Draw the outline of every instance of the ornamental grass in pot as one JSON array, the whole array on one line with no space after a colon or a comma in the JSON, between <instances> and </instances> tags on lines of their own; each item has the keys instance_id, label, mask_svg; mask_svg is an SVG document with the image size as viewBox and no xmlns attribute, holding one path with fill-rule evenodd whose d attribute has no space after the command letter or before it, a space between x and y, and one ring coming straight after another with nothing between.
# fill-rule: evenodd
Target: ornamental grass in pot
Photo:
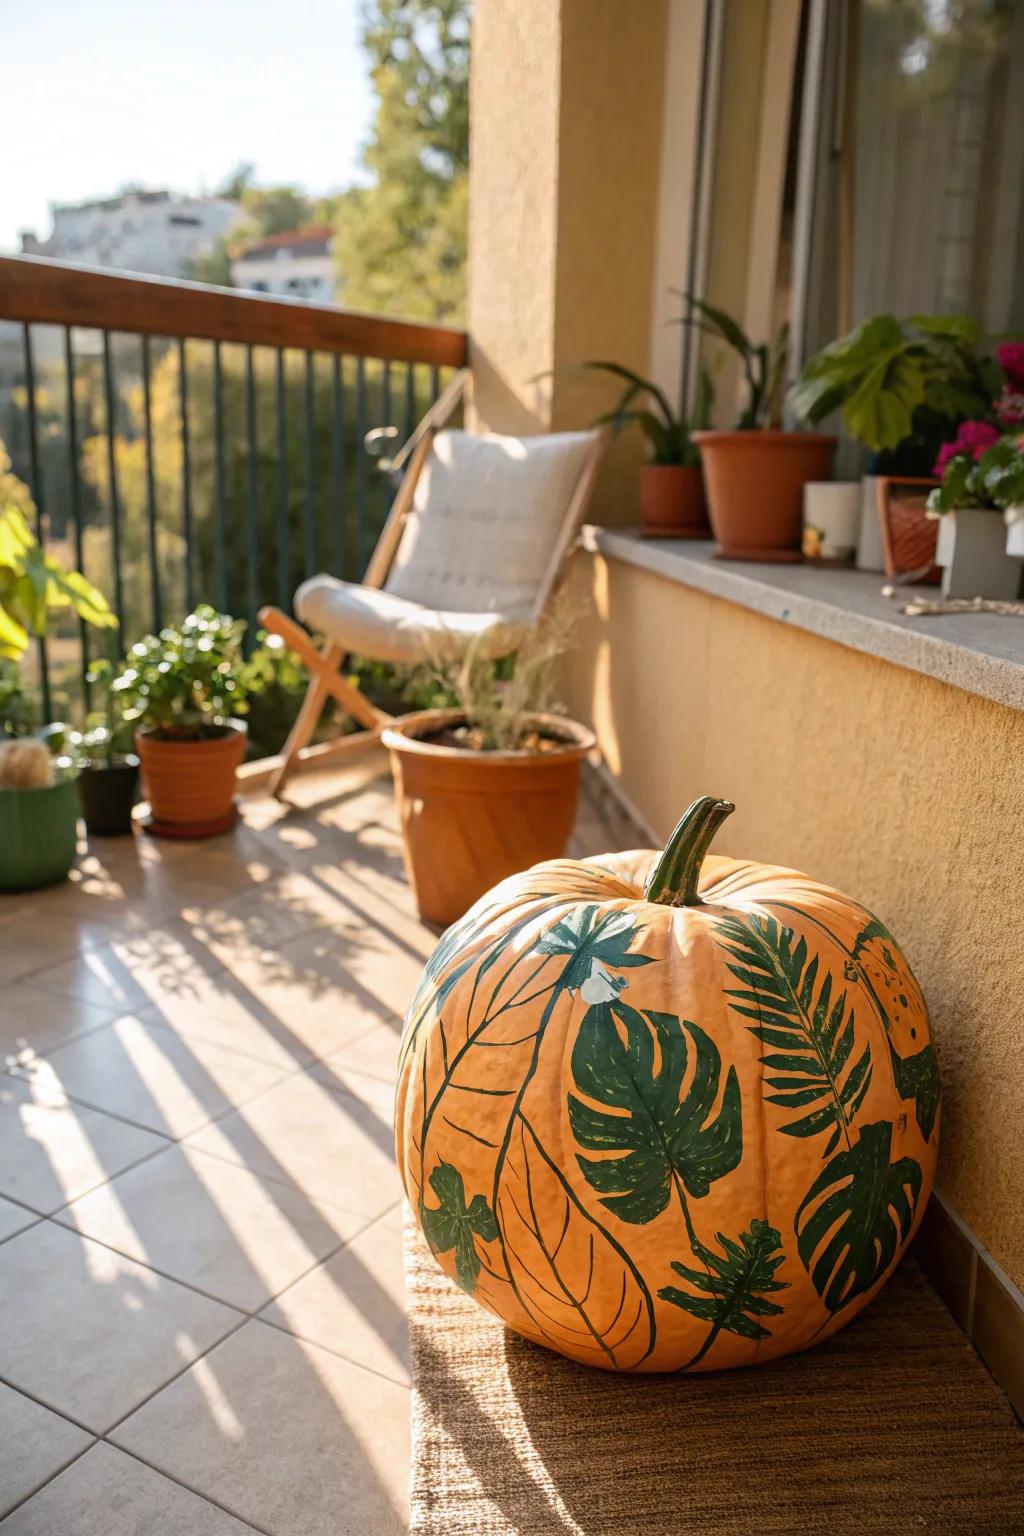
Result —
<instances>
[{"instance_id":1,"label":"ornamental grass in pot","mask_svg":"<svg viewBox=\"0 0 1024 1536\"><path fill-rule=\"evenodd\" d=\"M554 665L565 644L558 620L546 622L523 643L512 662L494 663L482 642L473 647L458 666L434 669L443 706L417 712L398 720L382 734L390 753L403 837L406 867L420 914L427 921L446 927L460 918L484 892L513 873L564 854L575 822L581 762L595 744L592 732L554 711L552 704Z\"/></svg>"},{"instance_id":2,"label":"ornamental grass in pot","mask_svg":"<svg viewBox=\"0 0 1024 1536\"><path fill-rule=\"evenodd\" d=\"M228 831L239 818L235 797L236 772L245 755L246 726L238 717L246 711L242 648L245 624L202 604L177 628L166 628L132 646L113 688L120 698L125 720L132 724L149 811L146 829L157 836L195 840Z\"/></svg>"},{"instance_id":3,"label":"ornamental grass in pot","mask_svg":"<svg viewBox=\"0 0 1024 1536\"><path fill-rule=\"evenodd\" d=\"M635 422L646 437L650 452L649 462L641 469L640 496L643 534L653 537L706 538L710 532L700 454L692 433L708 424L713 403L713 388L710 373L702 369L699 397L692 421L673 410L664 392L657 385L618 363L591 360L586 366L625 381L625 387L616 407L599 417L597 424L611 424L617 431ZM648 399L649 409L638 403Z\"/></svg>"},{"instance_id":4,"label":"ornamental grass in pot","mask_svg":"<svg viewBox=\"0 0 1024 1536\"><path fill-rule=\"evenodd\" d=\"M721 558L779 563L798 562L802 557L803 491L806 482L830 480L836 439L823 433L783 430L782 416L789 327L782 327L771 343L753 343L741 327L723 311L691 295L684 295L691 311L681 319L728 346L740 359L748 399L732 430L699 430L692 434L702 453L711 524Z\"/></svg>"}]
</instances>

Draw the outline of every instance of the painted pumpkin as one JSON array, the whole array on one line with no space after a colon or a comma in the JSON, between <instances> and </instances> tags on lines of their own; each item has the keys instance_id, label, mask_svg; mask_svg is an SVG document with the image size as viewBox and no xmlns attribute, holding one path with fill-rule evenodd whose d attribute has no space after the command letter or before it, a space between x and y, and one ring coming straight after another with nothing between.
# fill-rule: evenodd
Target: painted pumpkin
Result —
<instances>
[{"instance_id":1,"label":"painted pumpkin","mask_svg":"<svg viewBox=\"0 0 1024 1536\"><path fill-rule=\"evenodd\" d=\"M931 1188L938 1151L939 1074L922 995L894 940L881 923L849 898L794 871L704 855L730 804L702 798L684 815L665 851L541 864L500 884L444 935L428 965L405 1024L396 1110L398 1158L410 1202L442 1269L518 1333L587 1364L623 1371L715 1369L765 1362L823 1339L853 1317L883 1285L916 1228Z\"/></svg>"}]
</instances>

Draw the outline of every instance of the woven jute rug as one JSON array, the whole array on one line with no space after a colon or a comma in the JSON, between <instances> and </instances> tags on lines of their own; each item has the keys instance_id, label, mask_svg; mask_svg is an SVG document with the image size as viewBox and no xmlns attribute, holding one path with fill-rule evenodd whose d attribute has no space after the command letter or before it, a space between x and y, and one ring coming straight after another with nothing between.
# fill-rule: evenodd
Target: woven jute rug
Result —
<instances>
[{"instance_id":1,"label":"woven jute rug","mask_svg":"<svg viewBox=\"0 0 1024 1536\"><path fill-rule=\"evenodd\" d=\"M910 1259L870 1308L819 1349L763 1368L697 1376L616 1377L575 1365L508 1332L440 1274L417 1233L407 1231L407 1275L413 1366L412 1536L744 1536L890 1536L919 1531L965 1536L1016 1536L1024 1531L1024 1432L972 1347Z\"/></svg>"}]
</instances>

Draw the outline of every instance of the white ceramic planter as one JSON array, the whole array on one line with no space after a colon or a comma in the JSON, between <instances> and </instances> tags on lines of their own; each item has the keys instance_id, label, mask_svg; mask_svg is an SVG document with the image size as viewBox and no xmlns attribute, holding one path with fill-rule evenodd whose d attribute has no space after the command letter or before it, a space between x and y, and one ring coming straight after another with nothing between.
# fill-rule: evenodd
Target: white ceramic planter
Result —
<instances>
[{"instance_id":1,"label":"white ceramic planter","mask_svg":"<svg viewBox=\"0 0 1024 1536\"><path fill-rule=\"evenodd\" d=\"M962 509L941 515L935 561L943 568L942 596L952 598L972 598L1013 599L1017 597L1021 576L1021 567L1013 557L1007 554L1005 524L997 512L980 509Z\"/></svg>"},{"instance_id":2,"label":"white ceramic planter","mask_svg":"<svg viewBox=\"0 0 1024 1536\"><path fill-rule=\"evenodd\" d=\"M1008 556L1019 560L1024 558L1024 507L1015 507L1007 510L1004 515L1006 526L1006 552Z\"/></svg>"}]
</instances>

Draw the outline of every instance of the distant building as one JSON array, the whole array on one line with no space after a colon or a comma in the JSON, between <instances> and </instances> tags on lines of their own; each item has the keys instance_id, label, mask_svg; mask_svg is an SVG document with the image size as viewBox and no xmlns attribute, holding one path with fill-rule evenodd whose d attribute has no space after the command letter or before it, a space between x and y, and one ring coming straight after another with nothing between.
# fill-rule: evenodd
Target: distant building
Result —
<instances>
[{"instance_id":1,"label":"distant building","mask_svg":"<svg viewBox=\"0 0 1024 1536\"><path fill-rule=\"evenodd\" d=\"M53 229L49 238L40 241L32 231L21 236L23 254L44 256L81 264L168 277L187 277L195 259L211 249L218 237L226 233L239 216L238 204L225 198L178 196L166 190L131 189L113 198L72 205L51 205Z\"/></svg>"},{"instance_id":2,"label":"distant building","mask_svg":"<svg viewBox=\"0 0 1024 1536\"><path fill-rule=\"evenodd\" d=\"M232 262L232 281L236 288L331 304L335 297L335 271L332 253L333 233L330 225L286 232L265 238L241 252Z\"/></svg>"}]
</instances>

